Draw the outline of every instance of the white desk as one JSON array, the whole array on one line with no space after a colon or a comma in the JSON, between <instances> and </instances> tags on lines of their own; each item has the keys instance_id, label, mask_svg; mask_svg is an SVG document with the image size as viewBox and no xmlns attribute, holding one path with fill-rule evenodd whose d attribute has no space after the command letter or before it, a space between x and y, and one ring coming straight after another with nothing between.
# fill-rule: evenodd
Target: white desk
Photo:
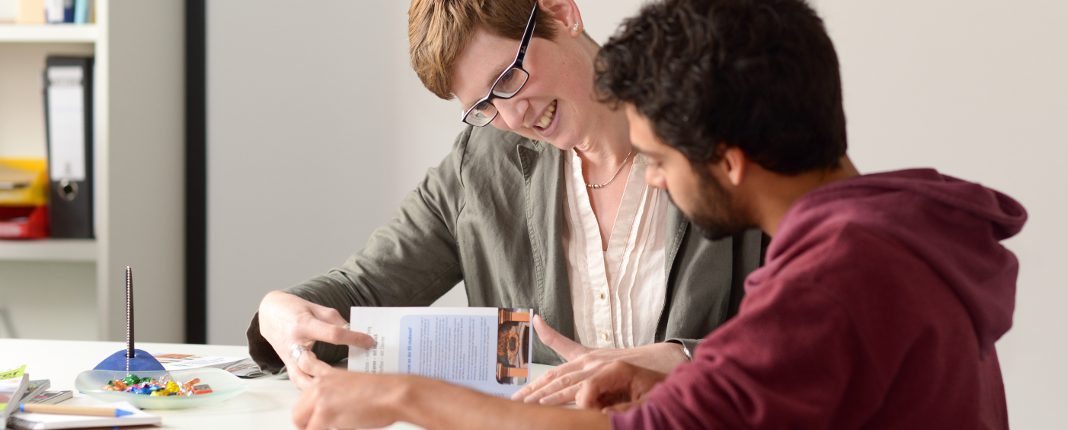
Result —
<instances>
[{"instance_id":1,"label":"white desk","mask_svg":"<svg viewBox=\"0 0 1068 430\"><path fill-rule=\"evenodd\" d=\"M196 408L177 410L148 410L148 412L162 417L162 428L195 429L292 429L291 409L302 393L285 377L272 376L245 381L251 388L234 398L215 404ZM51 390L72 390L75 397L62 403L66 405L95 405L103 402L81 394L73 387L76 376L83 371L91 369L109 355L125 348L125 344L118 342L100 342L0 339L0 364L6 366L27 364L26 370L31 379L51 379ZM248 357L247 348L243 346L196 345L188 344L137 343L136 347L153 354L176 353L239 357ZM536 378L550 366L534 364L531 375ZM388 428L394 430L420 429L408 424L400 423Z\"/></svg>"}]
</instances>

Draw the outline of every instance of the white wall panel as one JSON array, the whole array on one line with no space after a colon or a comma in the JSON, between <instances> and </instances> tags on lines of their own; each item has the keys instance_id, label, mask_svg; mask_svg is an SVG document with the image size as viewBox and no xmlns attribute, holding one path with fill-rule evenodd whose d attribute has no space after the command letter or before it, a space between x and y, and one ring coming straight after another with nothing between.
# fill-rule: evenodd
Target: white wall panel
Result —
<instances>
[{"instance_id":1,"label":"white wall panel","mask_svg":"<svg viewBox=\"0 0 1068 430\"><path fill-rule=\"evenodd\" d=\"M1021 259L1013 329L997 343L1008 397L1011 427L1018 428L1065 428L1068 424L1068 410L1063 407L1068 398L1068 315L1062 309L1068 298L1064 280L1065 244L1068 239L1068 194L1062 189L1068 178L1063 165L1068 156L1068 29L1062 21L1068 14L1068 3L1054 0L999 1L901 0L890 1L820 0L818 6L837 48L842 69L850 154L862 173L913 167L935 167L944 173L990 186L1019 199L1031 216L1022 233L1005 243Z\"/></svg>"}]
</instances>

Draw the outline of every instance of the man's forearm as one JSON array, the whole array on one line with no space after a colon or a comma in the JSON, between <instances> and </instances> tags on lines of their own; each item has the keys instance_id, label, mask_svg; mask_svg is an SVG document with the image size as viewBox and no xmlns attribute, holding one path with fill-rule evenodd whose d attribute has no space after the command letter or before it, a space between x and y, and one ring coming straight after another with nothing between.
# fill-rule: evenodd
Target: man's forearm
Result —
<instances>
[{"instance_id":1,"label":"man's forearm","mask_svg":"<svg viewBox=\"0 0 1068 430\"><path fill-rule=\"evenodd\" d=\"M493 430L507 428L511 430L540 429L608 430L611 426L608 417L599 411L527 404L486 395L466 388L431 379L414 377L406 380L406 392L393 407L405 421L418 425L430 430L447 429Z\"/></svg>"}]
</instances>

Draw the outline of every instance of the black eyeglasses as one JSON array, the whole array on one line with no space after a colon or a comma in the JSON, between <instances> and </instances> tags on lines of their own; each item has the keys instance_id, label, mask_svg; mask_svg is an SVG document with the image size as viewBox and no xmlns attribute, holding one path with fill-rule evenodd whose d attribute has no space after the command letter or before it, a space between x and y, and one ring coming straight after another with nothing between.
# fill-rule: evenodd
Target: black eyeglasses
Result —
<instances>
[{"instance_id":1,"label":"black eyeglasses","mask_svg":"<svg viewBox=\"0 0 1068 430\"><path fill-rule=\"evenodd\" d=\"M499 111L492 102L493 98L508 99L516 95L523 87L529 78L529 72L523 68L523 62L528 45L532 37L538 9L536 1L524 32L523 38L514 62L496 79L488 95L477 102L463 114L462 121L473 126L480 127L487 125L498 115Z\"/></svg>"}]
</instances>

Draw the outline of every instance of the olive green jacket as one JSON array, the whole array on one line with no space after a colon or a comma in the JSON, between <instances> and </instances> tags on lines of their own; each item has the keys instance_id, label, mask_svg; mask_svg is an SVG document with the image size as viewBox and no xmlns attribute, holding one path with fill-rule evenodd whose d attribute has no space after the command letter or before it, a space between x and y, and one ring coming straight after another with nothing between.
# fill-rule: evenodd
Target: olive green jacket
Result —
<instances>
[{"instance_id":1,"label":"olive green jacket","mask_svg":"<svg viewBox=\"0 0 1068 430\"><path fill-rule=\"evenodd\" d=\"M428 306L463 280L470 306L531 308L559 333L574 339L574 315L562 237L566 227L563 152L551 145L490 127L466 128L457 138L452 152L407 196L391 221L374 232L364 248L349 258L344 265L286 290L305 299L337 309L348 320L351 306ZM759 231L752 230L741 235L714 242L704 239L672 204L665 225L667 288L665 304L657 324L656 341L678 340L691 351L698 341L736 312L745 276L760 265L763 256ZM247 332L251 356L267 371L277 371L283 363L259 333L257 314ZM558 364L564 360L534 337L534 362ZM321 358L332 363L348 355L345 348L319 343L313 350Z\"/></svg>"}]
</instances>

